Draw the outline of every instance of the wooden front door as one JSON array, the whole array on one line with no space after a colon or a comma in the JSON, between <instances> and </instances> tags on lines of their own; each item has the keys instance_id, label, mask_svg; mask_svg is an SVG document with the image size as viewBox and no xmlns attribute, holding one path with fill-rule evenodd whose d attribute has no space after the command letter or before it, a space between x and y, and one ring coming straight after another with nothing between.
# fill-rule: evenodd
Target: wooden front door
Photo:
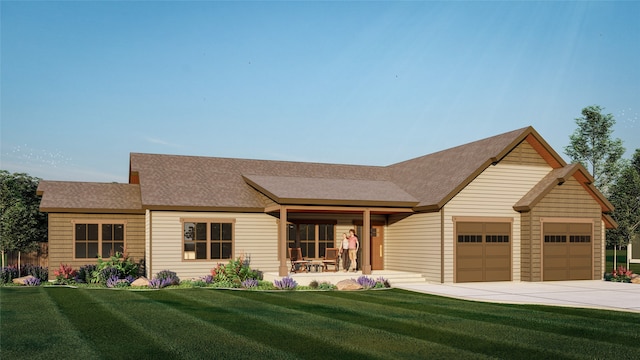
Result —
<instances>
[{"instance_id":1,"label":"wooden front door","mask_svg":"<svg viewBox=\"0 0 640 360\"><path fill-rule=\"evenodd\" d=\"M384 270L384 226L372 226L371 231L371 262L372 270Z\"/></svg>"}]
</instances>

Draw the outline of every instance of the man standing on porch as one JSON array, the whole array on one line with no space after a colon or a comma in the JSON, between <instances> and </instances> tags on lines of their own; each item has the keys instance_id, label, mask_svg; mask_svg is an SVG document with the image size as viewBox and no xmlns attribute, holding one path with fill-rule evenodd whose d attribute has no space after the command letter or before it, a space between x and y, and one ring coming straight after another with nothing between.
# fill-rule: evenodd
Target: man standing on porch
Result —
<instances>
[{"instance_id":1,"label":"man standing on porch","mask_svg":"<svg viewBox=\"0 0 640 360\"><path fill-rule=\"evenodd\" d=\"M349 270L352 270L354 272L358 271L357 270L357 252L359 248L359 243L358 238L355 234L355 230L350 228L349 233L349 238L348 236L349 244L349 255L350 263Z\"/></svg>"}]
</instances>

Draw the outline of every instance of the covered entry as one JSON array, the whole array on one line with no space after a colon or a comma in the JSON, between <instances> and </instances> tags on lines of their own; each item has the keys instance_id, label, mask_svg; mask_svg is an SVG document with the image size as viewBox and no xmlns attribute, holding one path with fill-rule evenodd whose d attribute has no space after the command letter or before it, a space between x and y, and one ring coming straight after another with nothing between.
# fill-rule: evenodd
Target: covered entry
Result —
<instances>
[{"instance_id":1,"label":"covered entry","mask_svg":"<svg viewBox=\"0 0 640 360\"><path fill-rule=\"evenodd\" d=\"M504 281L511 281L511 222L456 222L456 282Z\"/></svg>"},{"instance_id":2,"label":"covered entry","mask_svg":"<svg viewBox=\"0 0 640 360\"><path fill-rule=\"evenodd\" d=\"M592 223L553 223L545 222L543 225L543 281L562 280L586 280L594 278L592 268L593 263L592 250Z\"/></svg>"}]
</instances>

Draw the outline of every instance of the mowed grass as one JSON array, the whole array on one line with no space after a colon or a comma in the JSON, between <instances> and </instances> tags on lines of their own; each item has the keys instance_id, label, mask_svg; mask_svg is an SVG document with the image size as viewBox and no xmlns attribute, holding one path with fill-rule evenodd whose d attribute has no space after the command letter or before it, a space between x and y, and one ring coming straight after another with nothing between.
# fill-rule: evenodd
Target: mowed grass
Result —
<instances>
[{"instance_id":1,"label":"mowed grass","mask_svg":"<svg viewBox=\"0 0 640 360\"><path fill-rule=\"evenodd\" d=\"M497 358L538 359L640 359L640 314L599 310L479 303L434 296L395 289L391 290L351 292L287 292L231 291L204 289L165 289L158 291L139 291L42 287L32 288L0 287L0 348L2 359L219 359L411 359L440 358L454 359Z\"/></svg>"},{"instance_id":2,"label":"mowed grass","mask_svg":"<svg viewBox=\"0 0 640 360\"><path fill-rule=\"evenodd\" d=\"M614 249L606 249L606 267L605 272L611 272L614 268L613 264L614 256ZM616 253L617 263L616 261L617 266L621 266L621 265L626 267L627 255L627 249L623 250L617 250ZM629 269L636 273L640 274L640 263L632 263L629 265Z\"/></svg>"}]
</instances>

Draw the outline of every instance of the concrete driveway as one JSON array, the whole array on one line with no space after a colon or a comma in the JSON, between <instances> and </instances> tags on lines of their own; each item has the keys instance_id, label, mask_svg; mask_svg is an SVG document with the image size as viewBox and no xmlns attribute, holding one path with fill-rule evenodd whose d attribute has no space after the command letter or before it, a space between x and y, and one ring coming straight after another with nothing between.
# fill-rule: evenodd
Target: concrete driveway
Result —
<instances>
[{"instance_id":1,"label":"concrete driveway","mask_svg":"<svg viewBox=\"0 0 640 360\"><path fill-rule=\"evenodd\" d=\"M640 312L640 284L618 283L599 280L584 280L580 281L526 282L496 282L474 283L438 284L430 283L402 284L397 288L466 300L501 303L520 304L531 304L564 306L580 308L592 308L621 311Z\"/></svg>"}]
</instances>

